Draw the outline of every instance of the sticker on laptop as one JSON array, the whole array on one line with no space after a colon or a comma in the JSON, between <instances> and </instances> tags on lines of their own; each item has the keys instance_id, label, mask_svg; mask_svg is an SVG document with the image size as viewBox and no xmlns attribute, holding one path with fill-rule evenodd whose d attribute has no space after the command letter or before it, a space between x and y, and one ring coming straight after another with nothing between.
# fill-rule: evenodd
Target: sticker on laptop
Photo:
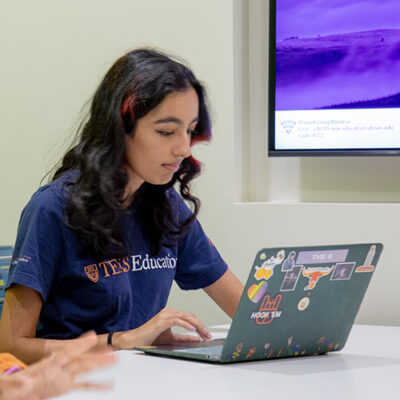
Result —
<instances>
[{"instance_id":1,"label":"sticker on laptop","mask_svg":"<svg viewBox=\"0 0 400 400\"><path fill-rule=\"evenodd\" d=\"M294 356L304 355L305 354L305 350L302 351L301 346L298 344L293 345L293 336L288 338L288 345L287 347L278 349L275 357L277 358L281 357ZM269 345L268 347L265 347L265 356L266 358L270 358L274 352L274 350L273 349L269 349Z\"/></svg>"},{"instance_id":2,"label":"sticker on laptop","mask_svg":"<svg viewBox=\"0 0 400 400\"><path fill-rule=\"evenodd\" d=\"M373 272L375 268L376 267L372 264L376 251L376 245L372 245L370 248L370 249L367 254L366 258L363 264L355 269L356 274L357 273L362 272Z\"/></svg>"},{"instance_id":3,"label":"sticker on laptop","mask_svg":"<svg viewBox=\"0 0 400 400\"><path fill-rule=\"evenodd\" d=\"M279 308L280 303L282 298L282 294L277 294L273 299L268 293L263 299L261 304L259 310L251 313L250 319L255 321L257 325L266 325L271 323L275 318L279 318L283 312Z\"/></svg>"},{"instance_id":4,"label":"sticker on laptop","mask_svg":"<svg viewBox=\"0 0 400 400\"><path fill-rule=\"evenodd\" d=\"M300 251L296 261L297 264L309 265L310 264L322 264L326 263L330 264L340 262L345 262L348 254L349 249L337 249L335 250L320 250L304 251Z\"/></svg>"},{"instance_id":5,"label":"sticker on laptop","mask_svg":"<svg viewBox=\"0 0 400 400\"><path fill-rule=\"evenodd\" d=\"M283 281L281 286L280 291L294 291L297 285L298 280L303 267L302 265L295 265L290 271L286 272L285 277Z\"/></svg>"},{"instance_id":6,"label":"sticker on laptop","mask_svg":"<svg viewBox=\"0 0 400 400\"><path fill-rule=\"evenodd\" d=\"M354 267L356 263L354 262L349 262L345 263L337 263L333 272L330 278L332 280L349 280L351 277Z\"/></svg>"},{"instance_id":7,"label":"sticker on laptop","mask_svg":"<svg viewBox=\"0 0 400 400\"><path fill-rule=\"evenodd\" d=\"M309 281L308 285L303 289L306 290L310 290L314 289L320 279L321 278L328 275L333 271L334 267L334 265L330 266L332 267L304 267L302 271L302 275L310 280Z\"/></svg>"},{"instance_id":8,"label":"sticker on laptop","mask_svg":"<svg viewBox=\"0 0 400 400\"><path fill-rule=\"evenodd\" d=\"M247 293L248 297L252 302L257 303L259 302L264 295L266 291L268 286L267 282L263 280L260 283L251 285L248 290Z\"/></svg>"},{"instance_id":9,"label":"sticker on laptop","mask_svg":"<svg viewBox=\"0 0 400 400\"><path fill-rule=\"evenodd\" d=\"M251 357L255 354L256 350L256 349L255 345L254 347L251 347L248 351L245 357L245 359L247 359Z\"/></svg>"},{"instance_id":10,"label":"sticker on laptop","mask_svg":"<svg viewBox=\"0 0 400 400\"><path fill-rule=\"evenodd\" d=\"M295 251L291 251L288 255L288 256L283 262L281 270L282 272L291 271L292 271L295 265L295 261L294 259L296 255L296 253Z\"/></svg>"},{"instance_id":11,"label":"sticker on laptop","mask_svg":"<svg viewBox=\"0 0 400 400\"><path fill-rule=\"evenodd\" d=\"M238 344L235 349L235 352L232 353L228 355L228 360L234 360L239 357L243 348L243 344L242 342Z\"/></svg>"},{"instance_id":12,"label":"sticker on laptop","mask_svg":"<svg viewBox=\"0 0 400 400\"><path fill-rule=\"evenodd\" d=\"M340 345L338 344L340 343L336 343L333 341L327 340L326 337L322 336L318 341L318 353L325 352L334 351L338 349Z\"/></svg>"},{"instance_id":13,"label":"sticker on laptop","mask_svg":"<svg viewBox=\"0 0 400 400\"><path fill-rule=\"evenodd\" d=\"M308 307L310 302L310 298L308 297L303 297L299 302L297 307L299 311L304 311Z\"/></svg>"},{"instance_id":14,"label":"sticker on laptop","mask_svg":"<svg viewBox=\"0 0 400 400\"><path fill-rule=\"evenodd\" d=\"M280 250L275 256L271 256L268 260L264 261L261 267L255 266L256 271L254 276L257 281L262 279L267 280L273 275L273 270L275 266L281 264L284 259L285 255L285 251L284 250Z\"/></svg>"}]
</instances>

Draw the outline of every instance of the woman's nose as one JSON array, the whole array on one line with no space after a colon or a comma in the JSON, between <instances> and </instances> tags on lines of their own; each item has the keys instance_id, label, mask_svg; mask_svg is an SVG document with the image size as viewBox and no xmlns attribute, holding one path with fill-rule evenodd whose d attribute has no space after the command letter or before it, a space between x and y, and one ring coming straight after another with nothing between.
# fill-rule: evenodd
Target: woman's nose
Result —
<instances>
[{"instance_id":1,"label":"woman's nose","mask_svg":"<svg viewBox=\"0 0 400 400\"><path fill-rule=\"evenodd\" d=\"M186 131L181 133L177 136L177 140L174 149L174 155L179 157L186 158L190 156L191 154L191 137Z\"/></svg>"}]
</instances>

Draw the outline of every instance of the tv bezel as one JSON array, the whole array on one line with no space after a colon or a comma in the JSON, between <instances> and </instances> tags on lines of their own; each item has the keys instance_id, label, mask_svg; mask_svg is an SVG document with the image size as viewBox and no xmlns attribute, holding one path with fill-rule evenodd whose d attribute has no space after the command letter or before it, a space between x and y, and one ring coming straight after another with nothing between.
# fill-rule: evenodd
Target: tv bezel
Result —
<instances>
[{"instance_id":1,"label":"tv bezel","mask_svg":"<svg viewBox=\"0 0 400 400\"><path fill-rule=\"evenodd\" d=\"M285 149L275 149L275 94L275 81L276 77L275 73L276 67L276 2L280 0L269 0L269 36L268 43L269 47L268 76L268 157L317 157L330 156L334 157L339 156L400 156L400 148L366 148L330 149L295 149L291 150Z\"/></svg>"}]
</instances>

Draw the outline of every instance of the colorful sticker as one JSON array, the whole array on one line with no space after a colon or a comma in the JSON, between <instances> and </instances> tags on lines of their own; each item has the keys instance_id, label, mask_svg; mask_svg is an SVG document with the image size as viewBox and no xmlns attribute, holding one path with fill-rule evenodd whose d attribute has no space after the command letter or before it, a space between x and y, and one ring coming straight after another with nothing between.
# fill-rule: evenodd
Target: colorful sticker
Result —
<instances>
[{"instance_id":1,"label":"colorful sticker","mask_svg":"<svg viewBox=\"0 0 400 400\"><path fill-rule=\"evenodd\" d=\"M274 267L282 262L285 256L285 254L284 250L280 250L277 254L276 256L272 256L261 265L261 267L255 266L256 271L254 277L258 280L264 279L267 280L273 275L273 271Z\"/></svg>"},{"instance_id":2,"label":"colorful sticker","mask_svg":"<svg viewBox=\"0 0 400 400\"><path fill-rule=\"evenodd\" d=\"M293 267L293 270L286 272L286 274L281 286L280 291L294 291L296 287L301 271L303 267L302 265L297 265Z\"/></svg>"},{"instance_id":3,"label":"colorful sticker","mask_svg":"<svg viewBox=\"0 0 400 400\"><path fill-rule=\"evenodd\" d=\"M247 353L245 357L245 359L247 359L254 355L256 351L256 347L255 346L251 348L250 348Z\"/></svg>"},{"instance_id":4,"label":"colorful sticker","mask_svg":"<svg viewBox=\"0 0 400 400\"><path fill-rule=\"evenodd\" d=\"M349 249L341 249L339 250L322 250L304 251L300 251L297 259L297 263L305 265L312 264L317 264L342 262L346 261L347 256Z\"/></svg>"},{"instance_id":5,"label":"colorful sticker","mask_svg":"<svg viewBox=\"0 0 400 400\"><path fill-rule=\"evenodd\" d=\"M355 269L356 274L357 273L368 272L373 272L374 270L374 266L360 266Z\"/></svg>"},{"instance_id":6,"label":"colorful sticker","mask_svg":"<svg viewBox=\"0 0 400 400\"><path fill-rule=\"evenodd\" d=\"M335 343L334 341L327 340L326 337L322 336L318 341L318 353L328 352L331 351L336 350L340 347L339 343Z\"/></svg>"},{"instance_id":7,"label":"colorful sticker","mask_svg":"<svg viewBox=\"0 0 400 400\"><path fill-rule=\"evenodd\" d=\"M355 262L349 262L345 263L338 263L335 265L335 269L330 278L332 280L349 280L351 277L355 264Z\"/></svg>"},{"instance_id":8,"label":"colorful sticker","mask_svg":"<svg viewBox=\"0 0 400 400\"><path fill-rule=\"evenodd\" d=\"M299 302L297 307L299 311L303 311L308 307L310 302L310 298L308 297L303 297Z\"/></svg>"},{"instance_id":9,"label":"colorful sticker","mask_svg":"<svg viewBox=\"0 0 400 400\"><path fill-rule=\"evenodd\" d=\"M252 302L257 303L258 303L265 293L268 285L266 281L262 281L258 284L254 284L249 287L248 292L247 290L248 297Z\"/></svg>"},{"instance_id":10,"label":"colorful sticker","mask_svg":"<svg viewBox=\"0 0 400 400\"><path fill-rule=\"evenodd\" d=\"M309 278L309 282L308 285L303 289L306 290L313 290L321 277L329 275L333 270L334 269L334 265L330 266L332 267L308 267L303 268L302 272L303 276Z\"/></svg>"},{"instance_id":11,"label":"colorful sticker","mask_svg":"<svg viewBox=\"0 0 400 400\"><path fill-rule=\"evenodd\" d=\"M227 356L229 361L231 359L234 360L239 357L241 352L243 348L243 344L242 342L238 344L235 349L236 351Z\"/></svg>"},{"instance_id":12,"label":"colorful sticker","mask_svg":"<svg viewBox=\"0 0 400 400\"><path fill-rule=\"evenodd\" d=\"M376 252L376 245L372 245L370 248L370 249L367 254L366 258L362 266L357 267L355 270L355 272L370 272L374 271L374 265L372 265L373 260Z\"/></svg>"},{"instance_id":13,"label":"colorful sticker","mask_svg":"<svg viewBox=\"0 0 400 400\"><path fill-rule=\"evenodd\" d=\"M283 272L287 271L291 271L295 265L295 261L294 259L296 255L296 253L295 251L291 251L289 254L287 259L283 262L281 270Z\"/></svg>"},{"instance_id":14,"label":"colorful sticker","mask_svg":"<svg viewBox=\"0 0 400 400\"><path fill-rule=\"evenodd\" d=\"M268 293L264 298L262 302L258 311L252 312L250 319L255 321L258 325L266 325L272 322L275 318L279 318L281 315L281 310L278 310L280 302L282 298L282 294L278 294L272 300Z\"/></svg>"},{"instance_id":15,"label":"colorful sticker","mask_svg":"<svg viewBox=\"0 0 400 400\"><path fill-rule=\"evenodd\" d=\"M372 245L368 253L364 262L364 266L372 266L372 264L376 251L376 245Z\"/></svg>"},{"instance_id":16,"label":"colorful sticker","mask_svg":"<svg viewBox=\"0 0 400 400\"><path fill-rule=\"evenodd\" d=\"M276 358L283 357L298 356L307 354L306 350L302 350L300 344L292 345L293 337L289 337L291 338L288 338L288 345L285 349L280 348L276 353ZM273 354L274 354L274 350L270 349L268 350L269 346L265 348L265 357L270 359ZM314 353L317 354L319 353Z\"/></svg>"}]
</instances>

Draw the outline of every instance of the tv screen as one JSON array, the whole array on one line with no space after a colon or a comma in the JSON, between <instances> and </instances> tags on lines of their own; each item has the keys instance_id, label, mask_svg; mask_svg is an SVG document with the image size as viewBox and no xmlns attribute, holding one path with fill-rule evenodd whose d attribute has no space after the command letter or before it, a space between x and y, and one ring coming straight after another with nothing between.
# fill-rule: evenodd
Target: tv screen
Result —
<instances>
[{"instance_id":1,"label":"tv screen","mask_svg":"<svg viewBox=\"0 0 400 400\"><path fill-rule=\"evenodd\" d=\"M353 155L400 155L400 0L270 0L269 63L269 137L268 154L272 156Z\"/></svg>"}]
</instances>

